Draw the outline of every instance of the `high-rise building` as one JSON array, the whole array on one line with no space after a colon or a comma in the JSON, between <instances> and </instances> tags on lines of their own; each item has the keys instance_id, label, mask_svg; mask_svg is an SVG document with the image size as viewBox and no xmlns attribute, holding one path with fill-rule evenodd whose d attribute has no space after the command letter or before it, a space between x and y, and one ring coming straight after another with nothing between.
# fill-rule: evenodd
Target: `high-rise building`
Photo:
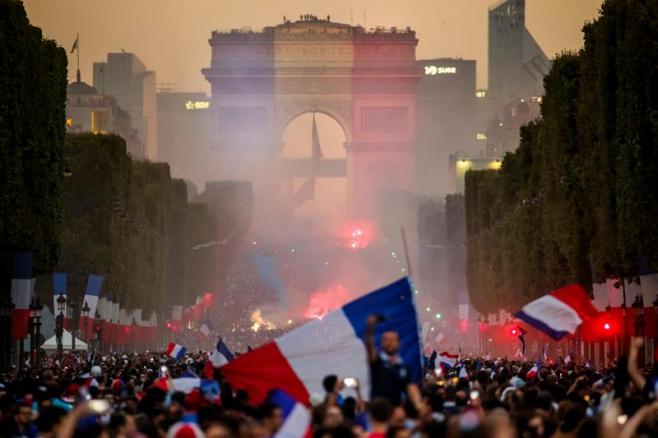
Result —
<instances>
[{"instance_id":1,"label":"high-rise building","mask_svg":"<svg viewBox=\"0 0 658 438\"><path fill-rule=\"evenodd\" d=\"M513 100L543 95L543 78L548 72L550 68L550 62L536 41L525 26L525 0L503 0L488 8L488 85L487 98L493 111L497 112L503 106Z\"/></svg>"},{"instance_id":2,"label":"high-rise building","mask_svg":"<svg viewBox=\"0 0 658 438\"><path fill-rule=\"evenodd\" d=\"M120 107L126 110L130 115L132 122L146 146L145 158L152 160L157 160L157 113L155 72L147 70L144 64L134 53L108 53L106 62L94 62L93 77L93 85L101 94L114 96L117 100Z\"/></svg>"},{"instance_id":3,"label":"high-rise building","mask_svg":"<svg viewBox=\"0 0 658 438\"><path fill-rule=\"evenodd\" d=\"M476 61L450 58L439 58L427 60L419 60L417 63L423 75L417 85L416 163L416 184L418 192L433 195L445 194L448 190L448 163L449 155L457 150L474 153L477 147L475 108L476 92Z\"/></svg>"},{"instance_id":4,"label":"high-rise building","mask_svg":"<svg viewBox=\"0 0 658 438\"><path fill-rule=\"evenodd\" d=\"M173 177L194 181L200 187L213 176L212 167L204 165L208 162L207 157L211 150L212 128L212 111L210 97L201 92L192 93L188 92L172 92L168 91L157 93L158 145L158 160L169 163Z\"/></svg>"}]
</instances>

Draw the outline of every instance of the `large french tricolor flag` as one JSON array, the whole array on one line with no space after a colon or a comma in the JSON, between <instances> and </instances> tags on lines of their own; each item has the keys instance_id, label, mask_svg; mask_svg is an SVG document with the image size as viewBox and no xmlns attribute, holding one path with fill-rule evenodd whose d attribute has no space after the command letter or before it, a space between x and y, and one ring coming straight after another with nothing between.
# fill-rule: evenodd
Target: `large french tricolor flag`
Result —
<instances>
[{"instance_id":1,"label":"large french tricolor flag","mask_svg":"<svg viewBox=\"0 0 658 438\"><path fill-rule=\"evenodd\" d=\"M514 316L550 336L555 340L559 340L569 334L574 334L580 325L585 321L596 316L598 313L584 289L579 284L573 284L558 289L527 304L518 312Z\"/></svg>"},{"instance_id":2,"label":"large french tricolor flag","mask_svg":"<svg viewBox=\"0 0 658 438\"><path fill-rule=\"evenodd\" d=\"M14 255L13 263L11 289L11 297L14 307L11 312L12 323L11 324L11 337L14 339L25 338L28 334L28 329L29 309L34 283L32 276L32 268L33 252L19 252Z\"/></svg>"},{"instance_id":3,"label":"large french tricolor flag","mask_svg":"<svg viewBox=\"0 0 658 438\"><path fill-rule=\"evenodd\" d=\"M186 352L186 348L179 344L173 343L169 343L167 348L165 352L168 356L175 359L179 359L183 358Z\"/></svg>"},{"instance_id":4,"label":"large french tricolor flag","mask_svg":"<svg viewBox=\"0 0 658 438\"><path fill-rule=\"evenodd\" d=\"M366 295L328 314L324 318L314 320L261 347L241 356L221 367L221 371L234 388L246 390L251 404L262 404L271 389L281 389L298 401L308 406L310 393L323 393L322 380L326 375L335 374L340 376L357 378L362 386L364 397L369 398L370 390L369 367L364 340L368 315L384 315L385 321L377 326L375 334L377 345L383 332L394 330L400 335L400 356L409 369L412 380L419 381L422 374L422 351L420 339L420 329L414 304L412 290L408 279L404 278L388 286Z\"/></svg>"},{"instance_id":5,"label":"large french tricolor flag","mask_svg":"<svg viewBox=\"0 0 658 438\"><path fill-rule=\"evenodd\" d=\"M86 292L84 298L90 308L89 315L93 318L95 314L102 285L103 281L103 276L93 274L89 274L87 283Z\"/></svg>"}]
</instances>

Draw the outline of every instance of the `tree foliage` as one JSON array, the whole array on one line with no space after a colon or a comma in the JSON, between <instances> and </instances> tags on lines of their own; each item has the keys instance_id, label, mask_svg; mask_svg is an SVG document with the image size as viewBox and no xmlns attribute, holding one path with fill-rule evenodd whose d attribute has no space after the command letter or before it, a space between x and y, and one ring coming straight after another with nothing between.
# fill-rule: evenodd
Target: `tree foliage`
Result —
<instances>
[{"instance_id":1,"label":"tree foliage","mask_svg":"<svg viewBox=\"0 0 658 438\"><path fill-rule=\"evenodd\" d=\"M55 265L58 255L58 238L62 220L61 205L63 163L62 154L64 134L67 64L65 52L52 41L43 39L40 29L30 25L22 3L14 0L0 0L0 213L0 245L2 249L2 266L10 266L11 254L18 250L30 250L34 252L34 272L46 272Z\"/></svg>"},{"instance_id":2,"label":"tree foliage","mask_svg":"<svg viewBox=\"0 0 658 438\"><path fill-rule=\"evenodd\" d=\"M213 268L208 263L194 267L188 263L190 246L207 242L208 231L216 227L216 221L202 205L188 203L185 181L170 178L168 164L132 160L127 152L125 140L115 135L67 134L65 152L72 174L64 183L64 225L61 237L61 257L57 270L69 273L69 288L72 294L80 297L83 293L88 272L105 275L104 290L120 301L125 309L161 310L170 303L189 304L195 296L207 290L210 284L199 284L199 277Z\"/></svg>"},{"instance_id":3,"label":"tree foliage","mask_svg":"<svg viewBox=\"0 0 658 438\"><path fill-rule=\"evenodd\" d=\"M519 148L505 157L500 171L473 171L466 174L467 278L472 301L478 310L485 312L501 307L513 310L529 300L565 283L577 282L586 287L607 278L632 278L647 270L658 271L658 186L654 181L658 168L658 44L658 0L606 0L598 19L584 26L585 46L579 53L564 53L558 56L545 80L545 90L540 119L522 128Z\"/></svg>"}]
</instances>

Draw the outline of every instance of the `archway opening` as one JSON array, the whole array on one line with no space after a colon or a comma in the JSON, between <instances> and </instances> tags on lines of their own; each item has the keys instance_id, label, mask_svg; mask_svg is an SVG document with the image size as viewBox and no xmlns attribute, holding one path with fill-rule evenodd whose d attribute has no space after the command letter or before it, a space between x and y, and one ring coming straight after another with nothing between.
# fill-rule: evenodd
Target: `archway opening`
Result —
<instances>
[{"instance_id":1,"label":"archway opening","mask_svg":"<svg viewBox=\"0 0 658 438\"><path fill-rule=\"evenodd\" d=\"M309 219L317 223L333 227L345 220L347 204L346 153L345 149L346 135L339 123L331 116L318 112L308 112L295 117L286 127L282 135L281 166L281 182L283 195L288 199L294 210L294 218Z\"/></svg>"}]
</instances>

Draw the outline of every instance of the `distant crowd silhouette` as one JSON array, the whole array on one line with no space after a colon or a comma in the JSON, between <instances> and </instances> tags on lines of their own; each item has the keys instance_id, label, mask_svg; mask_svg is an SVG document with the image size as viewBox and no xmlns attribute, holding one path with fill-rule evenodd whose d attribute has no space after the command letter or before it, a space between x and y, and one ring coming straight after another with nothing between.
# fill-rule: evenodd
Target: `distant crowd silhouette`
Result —
<instances>
[{"instance_id":1,"label":"distant crowd silhouette","mask_svg":"<svg viewBox=\"0 0 658 438\"><path fill-rule=\"evenodd\" d=\"M299 21L323 22L330 22L330 15L326 15L326 19L322 19L315 15L311 14L301 14L299 17ZM283 16L283 22L287 24L291 22L286 16Z\"/></svg>"}]
</instances>

